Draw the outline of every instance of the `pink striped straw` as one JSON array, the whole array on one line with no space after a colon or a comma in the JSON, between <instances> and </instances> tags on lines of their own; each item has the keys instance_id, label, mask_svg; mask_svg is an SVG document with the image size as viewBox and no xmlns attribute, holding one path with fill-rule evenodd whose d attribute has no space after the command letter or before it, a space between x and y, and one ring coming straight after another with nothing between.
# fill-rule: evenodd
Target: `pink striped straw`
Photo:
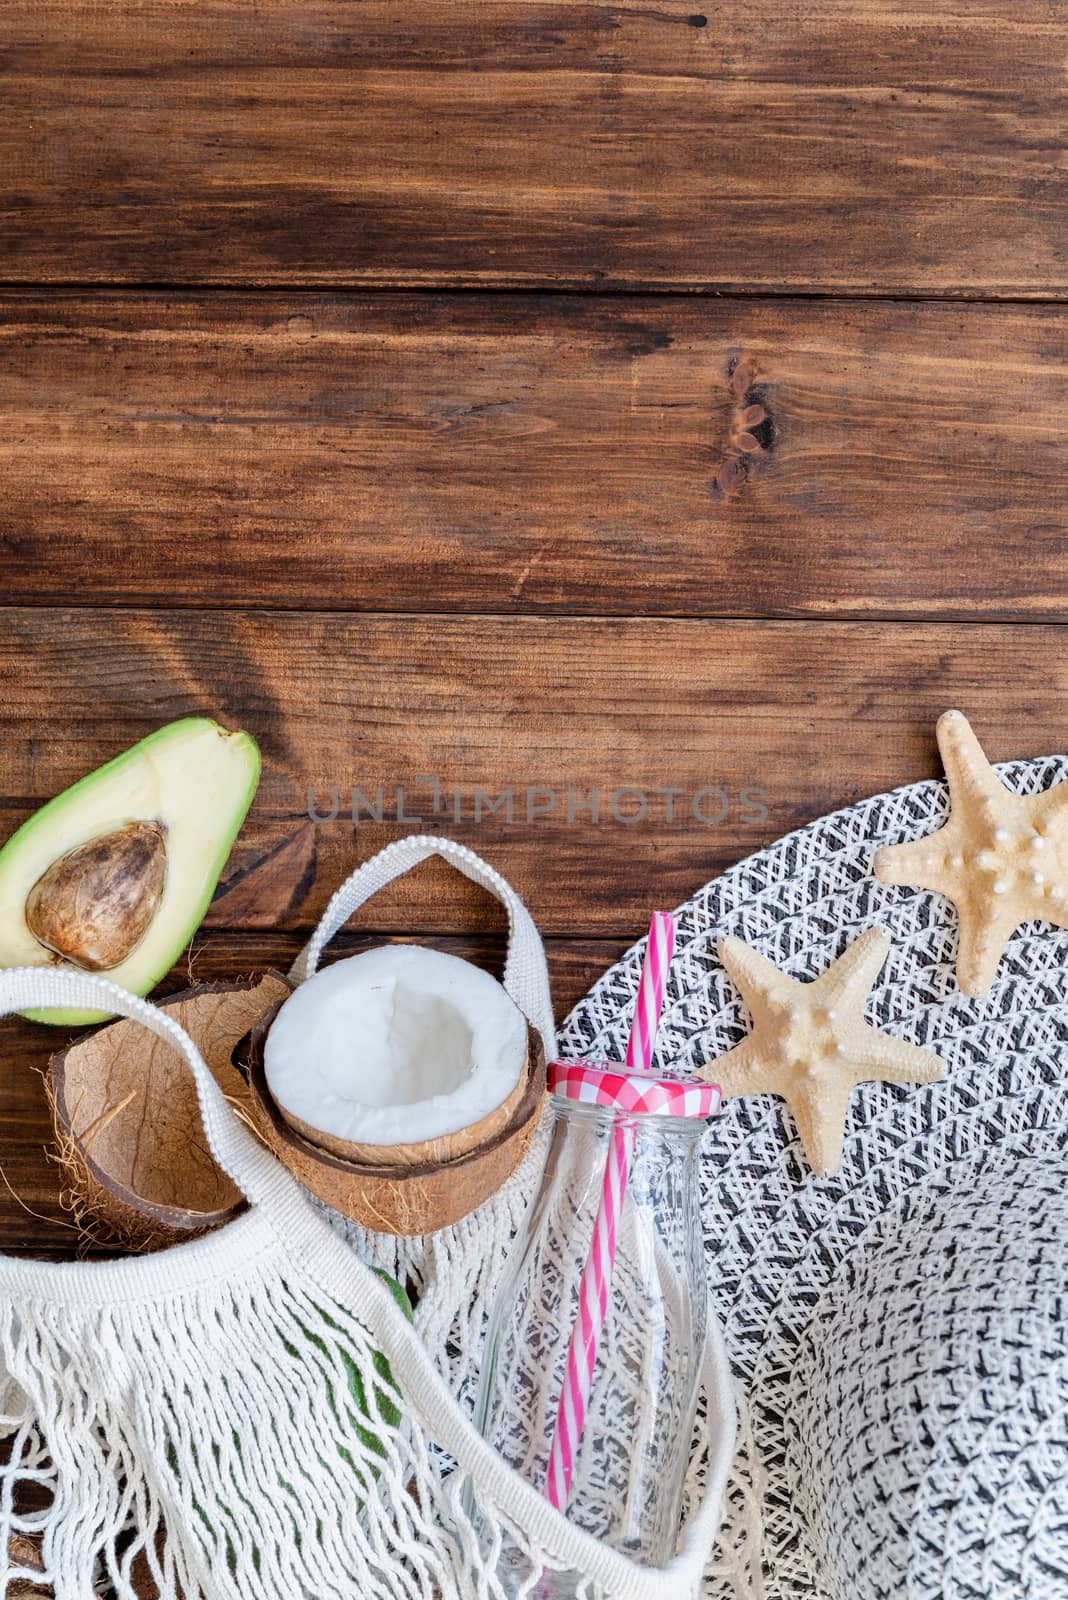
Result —
<instances>
[{"instance_id":1,"label":"pink striped straw","mask_svg":"<svg viewBox=\"0 0 1068 1600\"><path fill-rule=\"evenodd\" d=\"M604 1325L616 1250L617 1230L627 1185L634 1140L634 1125L624 1122L617 1125L608 1154L601 1196L592 1234L590 1251L580 1281L578 1314L571 1333L565 1376L547 1468L546 1496L555 1509L565 1509L586 1415L601 1332ZM671 914L656 912L652 917L625 1063L631 1071L647 1072L651 1069L654 1042L661 1011L667 973L674 949L675 923Z\"/></svg>"}]
</instances>

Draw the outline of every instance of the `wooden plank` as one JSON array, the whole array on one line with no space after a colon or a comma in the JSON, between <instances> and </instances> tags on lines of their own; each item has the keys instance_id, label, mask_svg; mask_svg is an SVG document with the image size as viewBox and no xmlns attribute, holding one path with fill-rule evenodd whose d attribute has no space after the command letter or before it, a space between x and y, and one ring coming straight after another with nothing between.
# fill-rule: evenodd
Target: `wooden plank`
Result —
<instances>
[{"instance_id":1,"label":"wooden plank","mask_svg":"<svg viewBox=\"0 0 1068 1600\"><path fill-rule=\"evenodd\" d=\"M12 828L40 802L159 723L200 711L255 732L266 756L263 783L209 921L216 926L290 930L310 927L341 880L362 859L397 834L428 829L458 837L486 854L526 896L544 932L559 937L630 939L640 934L651 906L676 904L724 867L795 826L865 795L938 772L932 726L942 709L958 703L972 716L994 760L1062 748L1068 664L1062 629L1042 626L397 617L252 613L158 613L10 608L0 612L0 743L5 759L4 821ZM361 926L400 932L476 930L499 925L457 875L439 867L378 898ZM382 821L352 820L352 786L382 808ZM336 787L338 818L312 821L307 803L328 816Z\"/></svg>"},{"instance_id":2,"label":"wooden plank","mask_svg":"<svg viewBox=\"0 0 1068 1600\"><path fill-rule=\"evenodd\" d=\"M76 1254L79 1241L77 1230L61 1204L62 1176L56 1164L52 1125L42 1075L50 1051L61 1044L43 1036L45 1030L14 1018L0 1022L0 1249L6 1252L40 1253L64 1257Z\"/></svg>"},{"instance_id":3,"label":"wooden plank","mask_svg":"<svg viewBox=\"0 0 1068 1600\"><path fill-rule=\"evenodd\" d=\"M278 295L26 295L0 299L0 474L6 487L0 520L6 597L29 601L446 610L779 615L1064 617L1068 530L1068 310L1050 307L499 296L293 297Z\"/></svg>"},{"instance_id":4,"label":"wooden plank","mask_svg":"<svg viewBox=\"0 0 1068 1600\"><path fill-rule=\"evenodd\" d=\"M67 1256L75 1253L79 1242L60 1203L61 1179L52 1157L54 1149L52 1127L42 1081L50 1053L64 1047L75 1035L10 1018L0 1021L0 1250ZM214 931L198 935L188 956L158 988L161 996L178 992L194 977L196 981L235 980L273 969L286 971L302 943L296 935ZM555 1007L560 1019L623 952L626 941L549 941L547 950ZM436 937L434 945L502 975L504 939L491 933L474 936ZM355 953L378 941L374 935L344 934L330 947L330 958Z\"/></svg>"},{"instance_id":5,"label":"wooden plank","mask_svg":"<svg viewBox=\"0 0 1068 1600\"><path fill-rule=\"evenodd\" d=\"M193 7L168 0L11 0L4 6L0 92L0 276L11 282L53 281L643 286L1037 296L1065 293L1063 15L1055 0L962 0L949 12L878 0L758 0L701 10L682 0L412 0L402 14L387 0L340 6L327 0L208 0Z\"/></svg>"},{"instance_id":6,"label":"wooden plank","mask_svg":"<svg viewBox=\"0 0 1068 1600\"><path fill-rule=\"evenodd\" d=\"M258 975L269 969L287 973L304 943L303 935L295 932L209 928L196 935L190 950L161 987L159 993L172 993L194 981L210 981ZM559 1022L583 998L597 979L623 955L633 940L630 936L602 939L547 938L545 942L555 1014ZM478 931L430 934L419 940L474 963L502 978L507 945L503 914L497 915L495 903L479 896L471 923ZM348 928L334 938L324 955L324 965L380 944L386 936L376 931L357 932ZM375 928L371 907L362 922L371 930ZM410 942L404 935L388 934L393 942Z\"/></svg>"}]
</instances>

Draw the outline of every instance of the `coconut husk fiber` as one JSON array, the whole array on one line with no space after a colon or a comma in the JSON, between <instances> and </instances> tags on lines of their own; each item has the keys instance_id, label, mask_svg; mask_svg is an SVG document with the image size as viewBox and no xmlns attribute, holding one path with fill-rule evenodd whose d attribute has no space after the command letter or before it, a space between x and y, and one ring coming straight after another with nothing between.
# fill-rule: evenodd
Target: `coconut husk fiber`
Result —
<instances>
[{"instance_id":1,"label":"coconut husk fiber","mask_svg":"<svg viewBox=\"0 0 1068 1600\"><path fill-rule=\"evenodd\" d=\"M244 1197L207 1150L193 1080L182 1058L168 1044L137 1023L124 1018L86 1036L51 1058L47 1080L62 1166L68 1185L63 1199L87 1235L100 1242L117 1242L134 1251L150 1250L201 1234L230 1220L244 1208ZM291 991L280 974L270 973L249 983L206 983L162 1002L161 1007L191 1035L224 1093L247 1117L248 1089L230 1059L235 1047L263 1014Z\"/></svg>"},{"instance_id":2,"label":"coconut husk fiber","mask_svg":"<svg viewBox=\"0 0 1068 1600\"><path fill-rule=\"evenodd\" d=\"M528 1047L522 1090L505 1124L493 1137L448 1161L390 1161L383 1158L371 1163L345 1158L320 1146L288 1123L268 1089L264 1067L264 1042L278 1007L264 1015L253 1030L246 1054L252 1118L265 1143L309 1190L334 1209L374 1231L406 1236L430 1234L461 1219L495 1194L515 1171L528 1147L539 1118L545 1094L546 1072L544 1052L539 1035L528 1023Z\"/></svg>"},{"instance_id":3,"label":"coconut husk fiber","mask_svg":"<svg viewBox=\"0 0 1068 1600\"><path fill-rule=\"evenodd\" d=\"M51 1583L46 1580L42 1550L44 1537L38 1533L11 1533L7 1545L7 1560L9 1568L21 1569L27 1575L10 1580L6 1592L7 1600L54 1600L55 1591ZM128 1576L130 1587L139 1600L159 1600L159 1587L153 1579L149 1562L142 1547L135 1556ZM114 1600L108 1594L90 1590L93 1600ZM165 1538L162 1530L157 1535L157 1549L162 1548Z\"/></svg>"}]
</instances>

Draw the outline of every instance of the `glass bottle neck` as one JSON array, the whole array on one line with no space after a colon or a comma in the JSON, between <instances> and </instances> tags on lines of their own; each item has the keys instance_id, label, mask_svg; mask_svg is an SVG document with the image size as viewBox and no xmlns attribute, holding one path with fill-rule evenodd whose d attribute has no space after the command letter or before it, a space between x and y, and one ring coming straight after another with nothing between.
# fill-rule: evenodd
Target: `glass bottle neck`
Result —
<instances>
[{"instance_id":1,"label":"glass bottle neck","mask_svg":"<svg viewBox=\"0 0 1068 1600\"><path fill-rule=\"evenodd\" d=\"M686 1146L698 1144L708 1124L704 1118L675 1116L658 1113L634 1113L610 1106L590 1105L554 1094L549 1097L558 1128L581 1127L592 1133L625 1127L644 1143L653 1140L664 1140Z\"/></svg>"}]
</instances>

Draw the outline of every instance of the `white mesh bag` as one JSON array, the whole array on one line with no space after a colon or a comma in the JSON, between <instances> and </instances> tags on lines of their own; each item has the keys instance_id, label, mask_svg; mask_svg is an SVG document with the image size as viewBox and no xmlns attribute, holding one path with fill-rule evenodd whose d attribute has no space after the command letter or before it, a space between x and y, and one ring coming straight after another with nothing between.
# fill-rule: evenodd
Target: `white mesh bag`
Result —
<instances>
[{"instance_id":1,"label":"white mesh bag","mask_svg":"<svg viewBox=\"0 0 1068 1600\"><path fill-rule=\"evenodd\" d=\"M710 1600L1068 1600L1068 932L1029 921L1012 935L989 994L970 1000L955 986L956 915L936 894L883 886L870 873L875 847L931 834L949 814L946 785L925 781L848 807L772 844L705 886L679 910L674 961L659 1037L666 1058L692 1068L739 1041L749 1020L715 953L722 934L739 935L797 979L814 978L866 928L881 922L894 941L867 1010L870 1020L903 1040L941 1053L946 1079L924 1087L863 1083L851 1096L841 1171L826 1180L811 1175L785 1103L767 1094L728 1101L703 1138L702 1183L710 1282L740 1391L741 1443L728 1485L720 1548L703 1585ZM624 1048L644 947L638 945L597 983L560 1030L563 1053L618 1057ZM1068 757L1055 756L997 768L1011 792L1034 794L1068 778Z\"/></svg>"},{"instance_id":2,"label":"white mesh bag","mask_svg":"<svg viewBox=\"0 0 1068 1600\"><path fill-rule=\"evenodd\" d=\"M145 1577L164 1600L499 1600L494 1544L506 1536L530 1557L532 1596L542 1569L575 1570L585 1600L681 1600L696 1592L714 1537L734 1430L724 1359L714 1333L704 1363L705 1419L696 1444L690 1511L675 1558L664 1570L643 1569L568 1523L497 1457L476 1432L451 1385L382 1282L235 1115L188 1037L166 1014L99 978L41 969L0 972L0 1013L45 1006L103 1008L133 1018L173 1045L195 1077L205 1136L215 1157L248 1197L250 1209L224 1229L154 1256L101 1263L48 1263L0 1257L0 1553L6 1594L24 1580L52 1587L58 1600L87 1600L97 1594L135 1600ZM551 1032L542 950L528 915L502 880L467 851L410 839L367 865L330 913L344 920L344 909L434 848L506 899L512 924L507 983ZM434 1289L481 1281L457 1268L453 1278L428 1271L419 1310L425 1327L434 1324ZM467 1477L473 1485L478 1531L463 1505ZM457 1326L455 1294L440 1317ZM462 1256L462 1231L450 1241Z\"/></svg>"}]
</instances>

